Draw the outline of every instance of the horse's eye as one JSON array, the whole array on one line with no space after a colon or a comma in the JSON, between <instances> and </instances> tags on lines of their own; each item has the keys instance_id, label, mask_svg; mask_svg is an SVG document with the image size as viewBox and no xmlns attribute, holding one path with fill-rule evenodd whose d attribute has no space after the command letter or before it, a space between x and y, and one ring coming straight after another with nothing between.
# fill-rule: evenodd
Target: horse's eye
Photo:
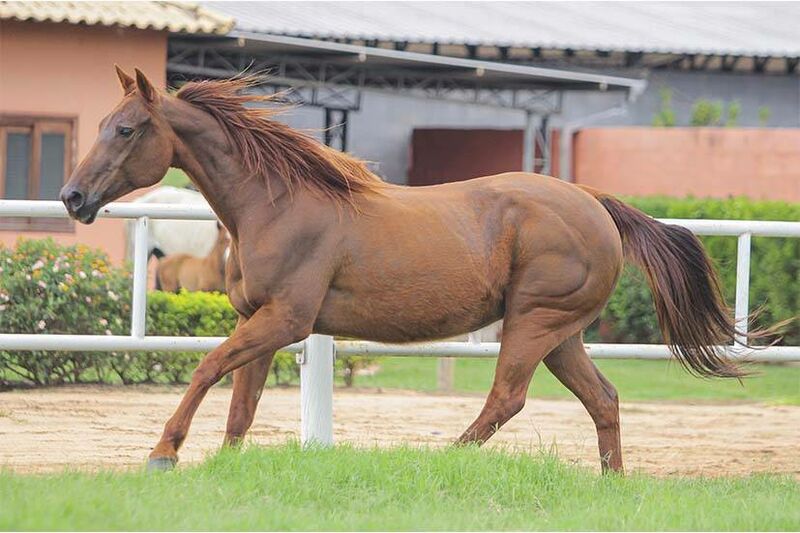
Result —
<instances>
[{"instance_id":1,"label":"horse's eye","mask_svg":"<svg viewBox=\"0 0 800 533\"><path fill-rule=\"evenodd\" d=\"M127 138L131 136L133 134L134 130L134 129L130 127L120 126L117 130L118 134L123 137Z\"/></svg>"}]
</instances>

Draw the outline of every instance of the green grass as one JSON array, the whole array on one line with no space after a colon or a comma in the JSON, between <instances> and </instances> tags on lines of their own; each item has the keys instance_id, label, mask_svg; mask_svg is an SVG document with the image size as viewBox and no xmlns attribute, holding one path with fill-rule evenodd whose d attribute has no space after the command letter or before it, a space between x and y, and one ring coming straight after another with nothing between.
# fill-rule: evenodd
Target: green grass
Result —
<instances>
[{"instance_id":1,"label":"green grass","mask_svg":"<svg viewBox=\"0 0 800 533\"><path fill-rule=\"evenodd\" d=\"M688 375L677 362L636 360L599 360L595 363L617 388L623 401L646 400L691 400L714 401L739 400L800 405L800 366L776 365L753 365L756 376L744 379L743 385L734 380L715 380L701 379ZM355 386L408 389L423 391L432 391L436 389L436 376L437 360L432 358L383 358L378 361L381 370L373 376L357 376ZM487 392L492 382L495 359L474 360L460 359L456 361L455 386L456 392ZM572 395L549 372L544 365L540 365L535 375L529 394L538 398L566 398Z\"/></svg>"},{"instance_id":2,"label":"green grass","mask_svg":"<svg viewBox=\"0 0 800 533\"><path fill-rule=\"evenodd\" d=\"M185 187L191 182L188 177L182 170L175 168L170 168L162 180L161 183L162 186L171 186L180 188Z\"/></svg>"},{"instance_id":3,"label":"green grass","mask_svg":"<svg viewBox=\"0 0 800 533\"><path fill-rule=\"evenodd\" d=\"M292 444L271 448L250 448L242 453L226 450L200 465L166 473L66 473L51 475L22 476L5 473L0 476L0 529L27 530L501 530L795 530L800 528L800 483L787 477L762 476L720 479L680 478L659 479L636 474L625 477L596 475L591 471L565 464L550 455L512 453L471 448L434 450L404 448L359 450L346 447L304 451Z\"/></svg>"}]
</instances>

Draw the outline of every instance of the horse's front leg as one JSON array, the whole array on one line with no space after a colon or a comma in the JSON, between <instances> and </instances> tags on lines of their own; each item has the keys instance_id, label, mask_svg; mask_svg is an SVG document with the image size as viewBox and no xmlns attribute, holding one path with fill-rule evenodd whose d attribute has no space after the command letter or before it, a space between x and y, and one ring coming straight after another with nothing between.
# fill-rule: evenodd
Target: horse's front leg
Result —
<instances>
[{"instance_id":1,"label":"horse's front leg","mask_svg":"<svg viewBox=\"0 0 800 533\"><path fill-rule=\"evenodd\" d=\"M231 336L203 359L193 374L189 387L176 411L167 423L161 438L149 456L149 469L170 469L178 460L177 452L186 437L193 417L200 403L209 389L228 373L284 346L302 339L310 334L314 319L298 320L297 309L275 303L261 308L244 323L239 325Z\"/></svg>"}]
</instances>

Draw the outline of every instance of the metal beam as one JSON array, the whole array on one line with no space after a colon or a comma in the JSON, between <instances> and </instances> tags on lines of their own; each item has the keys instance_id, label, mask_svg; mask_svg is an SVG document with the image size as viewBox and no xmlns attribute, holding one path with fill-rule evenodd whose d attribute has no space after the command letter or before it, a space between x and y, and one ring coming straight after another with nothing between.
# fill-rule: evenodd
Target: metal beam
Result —
<instances>
[{"instance_id":1,"label":"metal beam","mask_svg":"<svg viewBox=\"0 0 800 533\"><path fill-rule=\"evenodd\" d=\"M267 57L250 55L240 49L206 49L206 44L170 43L168 55L168 79L172 86L194 77L230 77L247 70L254 72L268 72L262 90L273 92L291 88L288 98L294 103L355 111L360 109L361 91L367 89L428 99L445 100L484 106L509 108L530 111L539 114L551 114L560 112L561 101L560 92L552 87L536 87L510 83L504 88L484 86L480 77L466 72L462 69L451 72L440 70L432 73L417 69L404 69L402 75L386 70L315 58L277 56Z\"/></svg>"}]
</instances>

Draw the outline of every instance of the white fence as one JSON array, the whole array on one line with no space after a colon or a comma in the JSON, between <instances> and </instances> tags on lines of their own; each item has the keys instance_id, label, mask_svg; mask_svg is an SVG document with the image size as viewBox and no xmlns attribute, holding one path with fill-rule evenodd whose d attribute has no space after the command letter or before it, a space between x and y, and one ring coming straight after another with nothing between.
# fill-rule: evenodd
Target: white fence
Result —
<instances>
[{"instance_id":1,"label":"white fence","mask_svg":"<svg viewBox=\"0 0 800 533\"><path fill-rule=\"evenodd\" d=\"M209 351L224 341L224 337L162 337L145 335L147 284L147 227L149 219L207 220L216 218L211 210L202 206L185 205L113 203L101 209L98 218L136 219L133 280L131 334L126 336L21 334L0 333L0 350L137 351ZM497 357L500 343L447 342L395 345L361 341L335 341L329 336L313 335L304 341L288 346L281 351L295 353L301 368L301 440L305 443L313 441L324 444L332 443L333 362L336 354L444 357ZM693 220L666 219L662 222L681 225L700 235L737 236L738 240L735 315L738 321L748 315L751 236L800 238L800 222ZM589 344L586 349L592 358L668 359L671 355L666 346L635 344ZM66 218L67 214L62 204L54 201L34 201L0 200L0 217L33 217ZM754 361L800 361L800 346L769 347L749 354L747 358ZM742 356L736 345L723 348L733 357Z\"/></svg>"}]
</instances>

